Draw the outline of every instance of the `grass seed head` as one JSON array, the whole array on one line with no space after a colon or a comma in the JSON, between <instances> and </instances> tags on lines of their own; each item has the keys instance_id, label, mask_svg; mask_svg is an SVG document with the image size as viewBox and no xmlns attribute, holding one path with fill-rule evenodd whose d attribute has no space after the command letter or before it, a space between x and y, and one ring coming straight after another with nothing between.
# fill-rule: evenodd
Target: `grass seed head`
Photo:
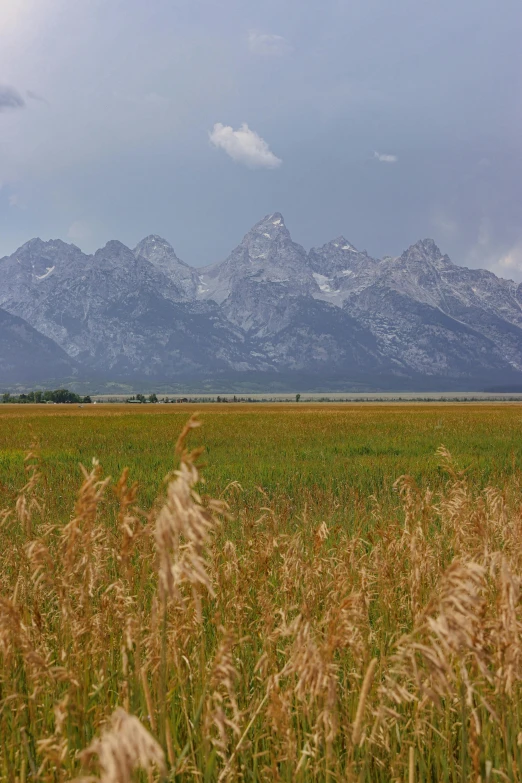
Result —
<instances>
[{"instance_id":1,"label":"grass seed head","mask_svg":"<svg viewBox=\"0 0 522 783\"><path fill-rule=\"evenodd\" d=\"M134 772L139 768L149 771L155 766L163 776L166 772L166 768L164 752L160 745L149 733L135 716L128 714L123 708L117 708L112 715L108 726L102 733L100 737L96 739L80 755L83 764L88 764L97 756L100 772L99 783L132 783Z\"/></svg>"}]
</instances>

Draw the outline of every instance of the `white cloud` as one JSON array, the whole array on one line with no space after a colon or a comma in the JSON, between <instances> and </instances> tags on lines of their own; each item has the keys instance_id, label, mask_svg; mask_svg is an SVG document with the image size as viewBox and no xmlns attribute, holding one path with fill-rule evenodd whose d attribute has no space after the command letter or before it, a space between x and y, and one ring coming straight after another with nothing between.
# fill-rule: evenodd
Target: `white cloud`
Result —
<instances>
[{"instance_id":1,"label":"white cloud","mask_svg":"<svg viewBox=\"0 0 522 783\"><path fill-rule=\"evenodd\" d=\"M518 281L522 281L522 242L518 241L510 246L503 243L496 242L490 231L489 222L485 217L480 222L477 240L468 253L459 263L473 268L488 269L500 277Z\"/></svg>"},{"instance_id":2,"label":"white cloud","mask_svg":"<svg viewBox=\"0 0 522 783\"><path fill-rule=\"evenodd\" d=\"M238 130L234 130L231 126L226 126L221 123L216 123L209 135L210 141L215 147L223 149L232 159L251 168L266 168L273 169L279 167L283 161L273 154L268 145L260 136L244 122Z\"/></svg>"},{"instance_id":3,"label":"white cloud","mask_svg":"<svg viewBox=\"0 0 522 783\"><path fill-rule=\"evenodd\" d=\"M501 276L512 275L519 279L522 273L522 243L513 247L493 265L493 271L494 271Z\"/></svg>"},{"instance_id":4,"label":"white cloud","mask_svg":"<svg viewBox=\"0 0 522 783\"><path fill-rule=\"evenodd\" d=\"M256 31L250 31L248 37L248 42L250 50L253 54L271 57L278 57L283 56L292 52L292 46L283 36L272 34L263 33Z\"/></svg>"},{"instance_id":5,"label":"white cloud","mask_svg":"<svg viewBox=\"0 0 522 783\"><path fill-rule=\"evenodd\" d=\"M374 158L381 162L392 164L397 162L399 158L395 155L389 154L382 154L376 151L374 153Z\"/></svg>"}]
</instances>

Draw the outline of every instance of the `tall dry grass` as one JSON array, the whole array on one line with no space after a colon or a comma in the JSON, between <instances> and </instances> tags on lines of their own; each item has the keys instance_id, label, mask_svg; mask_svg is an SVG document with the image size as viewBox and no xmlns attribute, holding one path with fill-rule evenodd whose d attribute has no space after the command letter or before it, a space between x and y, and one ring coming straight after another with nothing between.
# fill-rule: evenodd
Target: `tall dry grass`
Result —
<instances>
[{"instance_id":1,"label":"tall dry grass","mask_svg":"<svg viewBox=\"0 0 522 783\"><path fill-rule=\"evenodd\" d=\"M122 783L133 779L283 781L402 781L519 780L522 761L521 690L522 668L521 620L522 512L517 485L476 491L443 448L438 455L448 481L441 494L419 489L408 475L397 479L395 514L374 503L371 526L366 518L348 529L325 518L320 525L305 516L282 523L268 506L239 524L228 515L226 502L205 497L198 467L199 452L188 451L187 438L197 422L191 418L177 445L178 466L166 481L152 510L140 510L137 491L126 470L114 486L96 462L86 471L69 523L60 526L48 518L36 450L26 457L27 480L13 508L0 516L0 776L6 781L66 781L77 778ZM119 503L115 517L107 500L112 492Z\"/></svg>"}]
</instances>

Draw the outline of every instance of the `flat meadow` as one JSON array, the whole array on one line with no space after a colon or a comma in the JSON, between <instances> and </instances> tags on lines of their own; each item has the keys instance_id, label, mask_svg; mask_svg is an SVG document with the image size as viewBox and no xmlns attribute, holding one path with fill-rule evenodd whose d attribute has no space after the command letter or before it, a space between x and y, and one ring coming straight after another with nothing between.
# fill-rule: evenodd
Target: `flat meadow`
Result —
<instances>
[{"instance_id":1,"label":"flat meadow","mask_svg":"<svg viewBox=\"0 0 522 783\"><path fill-rule=\"evenodd\" d=\"M522 407L515 403L284 404L35 406L0 404L0 778L10 781L100 779L107 783L134 779L284 781L402 781L519 780L522 761L522 622L520 596L522 569Z\"/></svg>"}]
</instances>

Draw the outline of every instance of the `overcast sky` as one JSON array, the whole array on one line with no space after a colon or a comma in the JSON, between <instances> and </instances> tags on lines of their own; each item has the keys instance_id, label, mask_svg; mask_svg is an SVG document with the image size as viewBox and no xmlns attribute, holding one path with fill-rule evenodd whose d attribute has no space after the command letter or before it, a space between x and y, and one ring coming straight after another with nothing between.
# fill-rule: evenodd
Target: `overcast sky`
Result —
<instances>
[{"instance_id":1,"label":"overcast sky","mask_svg":"<svg viewBox=\"0 0 522 783\"><path fill-rule=\"evenodd\" d=\"M373 255L396 254L421 237L432 237L457 263L490 268L503 276L522 280L522 2L516 0L149 0L0 0L0 257L34 236L70 240L89 253L113 237L133 246L145 235L156 232L170 241L181 258L197 266L223 259L254 223L269 212L282 211L294 239L308 248L344 234L351 243Z\"/></svg>"}]
</instances>

